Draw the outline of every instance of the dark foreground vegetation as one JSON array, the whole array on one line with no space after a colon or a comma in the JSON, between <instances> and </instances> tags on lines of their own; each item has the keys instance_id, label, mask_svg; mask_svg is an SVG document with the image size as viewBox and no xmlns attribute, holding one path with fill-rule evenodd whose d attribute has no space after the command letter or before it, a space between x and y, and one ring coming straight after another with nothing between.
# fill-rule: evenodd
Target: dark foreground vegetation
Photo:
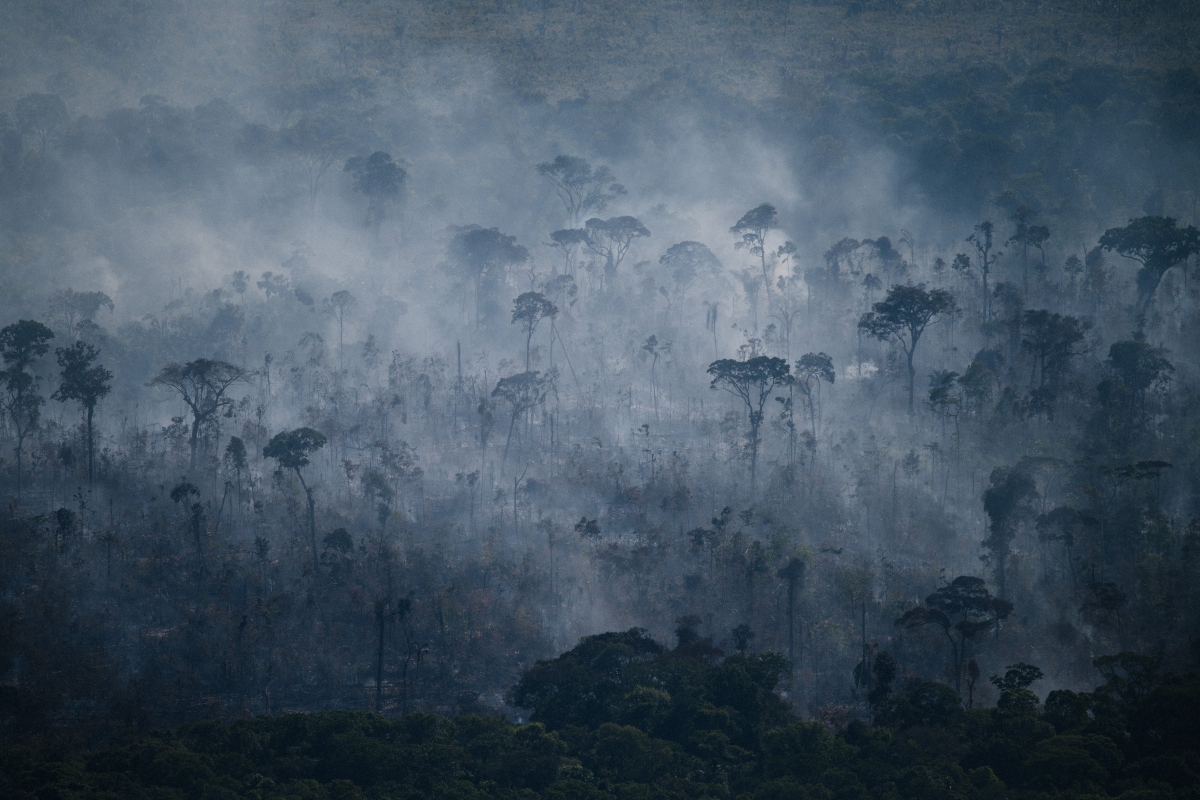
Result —
<instances>
[{"instance_id":1,"label":"dark foreground vegetation","mask_svg":"<svg viewBox=\"0 0 1200 800\"><path fill-rule=\"evenodd\" d=\"M675 650L667 650L638 629L589 637L557 660L538 662L511 692L512 701L532 708L532 723L519 725L494 716L415 713L392 719L362 712L335 711L194 724L171 732L118 736L101 748L88 751L51 739L0 749L0 793L11 800L81 797L112 798L279 798L347 800L354 798L744 798L748 800L817 800L979 798L1195 798L1200 787L1200 674L1162 675L1156 660L1128 653L1096 661L1105 682L1092 693L1050 692L1043 704L1029 687L1041 670L1022 663L991 679L1002 690L996 708L966 708L950 687L917 679L900 681L886 651L873 658L870 700L875 724L843 718L803 721L792 715L778 691L788 663L778 654L723 654L684 623Z\"/></svg>"}]
</instances>

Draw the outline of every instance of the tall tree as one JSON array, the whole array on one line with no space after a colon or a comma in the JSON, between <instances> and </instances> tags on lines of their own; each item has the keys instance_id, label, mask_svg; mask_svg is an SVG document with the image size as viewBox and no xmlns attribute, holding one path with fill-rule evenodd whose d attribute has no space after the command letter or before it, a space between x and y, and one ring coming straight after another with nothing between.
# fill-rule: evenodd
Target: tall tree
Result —
<instances>
[{"instance_id":1,"label":"tall tree","mask_svg":"<svg viewBox=\"0 0 1200 800\"><path fill-rule=\"evenodd\" d=\"M390 154L379 150L367 157L357 156L349 158L342 169L354 178L353 188L368 198L368 212L366 223L368 227L378 229L386 217L388 203L399 197L407 180L407 172L402 165L394 162Z\"/></svg>"},{"instance_id":2,"label":"tall tree","mask_svg":"<svg viewBox=\"0 0 1200 800\"><path fill-rule=\"evenodd\" d=\"M991 294L989 279L993 267L1003 253L999 251L993 251L993 239L994 227L991 222L986 220L975 226L975 231L965 240L973 245L976 251L977 261L973 262L966 254L958 254L951 265L954 269L965 274L978 270L982 284L982 308L985 327L991 320Z\"/></svg>"},{"instance_id":3,"label":"tall tree","mask_svg":"<svg viewBox=\"0 0 1200 800\"><path fill-rule=\"evenodd\" d=\"M820 402L821 382L831 384L835 382L836 374L831 357L823 353L807 353L796 362L794 377L795 386L801 392L809 411L812 435L815 441L817 437L817 406Z\"/></svg>"},{"instance_id":4,"label":"tall tree","mask_svg":"<svg viewBox=\"0 0 1200 800\"><path fill-rule=\"evenodd\" d=\"M88 476L89 486L93 484L94 455L94 437L93 420L95 408L99 400L108 395L111 389L112 373L103 366L95 363L99 356L99 351L91 345L77 340L71 347L56 349L56 357L61 370L60 386L53 395L53 399L63 402L71 400L78 401L84 408L86 415L86 429L88 452Z\"/></svg>"},{"instance_id":5,"label":"tall tree","mask_svg":"<svg viewBox=\"0 0 1200 800\"><path fill-rule=\"evenodd\" d=\"M604 220L597 218L588 219L584 226L588 235L587 246L595 253L605 258L604 266L606 283L611 289L617 269L631 246L633 239L651 236L650 232L637 218L630 216L620 216Z\"/></svg>"},{"instance_id":6,"label":"tall tree","mask_svg":"<svg viewBox=\"0 0 1200 800\"><path fill-rule=\"evenodd\" d=\"M524 292L514 300L514 308L512 314L512 324L520 324L526 336L525 359L525 367L527 372L530 366L531 346L532 337L540 321L547 318L554 318L558 313L558 307L539 292Z\"/></svg>"},{"instance_id":7,"label":"tall tree","mask_svg":"<svg viewBox=\"0 0 1200 800\"><path fill-rule=\"evenodd\" d=\"M681 301L685 298L687 291L702 277L720 274L721 263L708 247L697 241L684 241L671 246L659 259L659 264L668 270L673 285L672 300Z\"/></svg>"},{"instance_id":8,"label":"tall tree","mask_svg":"<svg viewBox=\"0 0 1200 800\"><path fill-rule=\"evenodd\" d=\"M908 408L910 416L914 414L915 369L913 361L915 350L926 327L937 317L952 313L955 309L954 299L947 291L940 289L926 290L922 284L918 285L893 285L884 300L873 304L873 311L863 314L858 326L860 330L882 341L894 340L899 343L906 356L908 377Z\"/></svg>"},{"instance_id":9,"label":"tall tree","mask_svg":"<svg viewBox=\"0 0 1200 800\"><path fill-rule=\"evenodd\" d=\"M551 241L546 244L558 251L563 258L564 272L573 276L575 268L577 255L580 247L586 244L588 237L587 230L573 228L557 230L550 234Z\"/></svg>"},{"instance_id":10,"label":"tall tree","mask_svg":"<svg viewBox=\"0 0 1200 800\"><path fill-rule=\"evenodd\" d=\"M107 294L97 291L77 292L70 288L52 293L50 300L50 308L63 324L66 331L62 331L68 339L76 337L83 323L92 322L101 308L105 307L112 313L115 304Z\"/></svg>"},{"instance_id":11,"label":"tall tree","mask_svg":"<svg viewBox=\"0 0 1200 800\"><path fill-rule=\"evenodd\" d=\"M791 380L790 368L786 361L777 357L757 356L746 360L722 359L712 362L706 372L712 376L711 389L722 389L740 398L747 408L750 426L749 439L751 462L751 486L753 491L756 481L756 464L760 441L759 432L764 417L763 408L774 390Z\"/></svg>"},{"instance_id":12,"label":"tall tree","mask_svg":"<svg viewBox=\"0 0 1200 800\"><path fill-rule=\"evenodd\" d=\"M671 346L669 342L660 342L656 335L650 335L641 346L641 350L647 354L651 360L652 395L654 406L656 423L659 419L657 376L656 372L657 362L662 355L670 352Z\"/></svg>"},{"instance_id":13,"label":"tall tree","mask_svg":"<svg viewBox=\"0 0 1200 800\"><path fill-rule=\"evenodd\" d=\"M498 282L507 269L525 263L529 260L529 251L516 243L516 237L503 234L496 228L485 229L472 225L460 229L455 232L448 246L449 259L463 272L474 288L475 310L475 322L477 329L480 323L483 287L492 282Z\"/></svg>"},{"instance_id":14,"label":"tall tree","mask_svg":"<svg viewBox=\"0 0 1200 800\"><path fill-rule=\"evenodd\" d=\"M246 377L245 370L228 362L201 358L182 365L175 362L167 364L148 385L165 387L176 391L192 413L192 422L189 441L190 453L190 468L195 469L199 435L202 426L215 422L220 412L232 407L233 401L226 395L231 388Z\"/></svg>"},{"instance_id":15,"label":"tall tree","mask_svg":"<svg viewBox=\"0 0 1200 800\"><path fill-rule=\"evenodd\" d=\"M590 211L600 212L615 198L626 194L625 187L616 182L611 170L605 166L594 167L584 158L559 154L553 161L536 165L537 172L551 183L563 204L567 213L569 224L574 228Z\"/></svg>"},{"instance_id":16,"label":"tall tree","mask_svg":"<svg viewBox=\"0 0 1200 800\"><path fill-rule=\"evenodd\" d=\"M287 431L276 434L263 449L263 457L275 459L281 469L292 471L300 482L306 496L308 515L312 564L314 576L319 572L319 565L315 520L315 502L313 490L305 481L302 469L310 463L309 456L322 448L327 440L323 434L309 427L303 427Z\"/></svg>"},{"instance_id":17,"label":"tall tree","mask_svg":"<svg viewBox=\"0 0 1200 800\"><path fill-rule=\"evenodd\" d=\"M787 610L788 640L788 659L791 665L791 669L794 675L797 665L795 642L795 608L797 596L802 586L806 568L806 562L802 559L793 557L778 572L779 577L787 582Z\"/></svg>"},{"instance_id":18,"label":"tall tree","mask_svg":"<svg viewBox=\"0 0 1200 800\"><path fill-rule=\"evenodd\" d=\"M941 628L951 644L955 689L961 694L961 679L968 643L977 641L980 635L996 626L1013 611L1012 603L991 595L982 579L970 576L959 576L927 597L924 606L912 607L894 622L898 627L913 628L933 623Z\"/></svg>"},{"instance_id":19,"label":"tall tree","mask_svg":"<svg viewBox=\"0 0 1200 800\"><path fill-rule=\"evenodd\" d=\"M0 374L3 385L3 393L0 397L0 405L12 422L17 441L15 449L17 465L17 502L20 502L22 492L24 443L29 434L39 427L41 408L45 401L38 391L39 380L30 370L34 363L47 352L53 332L42 323L31 320L21 320L0 329L0 356L7 366Z\"/></svg>"},{"instance_id":20,"label":"tall tree","mask_svg":"<svg viewBox=\"0 0 1200 800\"><path fill-rule=\"evenodd\" d=\"M1029 250L1031 246L1037 248L1042 255L1042 266L1044 266L1044 254L1043 245L1050 236L1050 232L1048 226L1031 224L1036 216L1036 212L1022 204L1015 209L1011 217L1014 227L1014 232L1007 243L1017 245L1021 248L1022 268L1022 291L1025 298L1029 298Z\"/></svg>"},{"instance_id":21,"label":"tall tree","mask_svg":"<svg viewBox=\"0 0 1200 800\"><path fill-rule=\"evenodd\" d=\"M339 329L339 346L338 350L339 366L339 372L344 371L343 360L344 336L344 320L347 313L357 302L356 298L347 290L339 290L331 295L327 302L329 311L337 321Z\"/></svg>"},{"instance_id":22,"label":"tall tree","mask_svg":"<svg viewBox=\"0 0 1200 800\"><path fill-rule=\"evenodd\" d=\"M778 227L778 219L775 207L764 202L744 214L735 225L731 227L730 232L740 237L735 244L735 249L746 249L750 254L759 257L763 283L767 290L768 303L771 299L771 280L767 273L766 256L766 237L769 231Z\"/></svg>"},{"instance_id":23,"label":"tall tree","mask_svg":"<svg viewBox=\"0 0 1200 800\"><path fill-rule=\"evenodd\" d=\"M1131 219L1126 227L1107 229L1099 241L1099 246L1108 251L1113 251L1142 265L1137 274L1138 304L1139 315L1143 315L1152 299L1163 276L1169 269L1184 262L1192 255L1200 252L1200 231L1190 225L1183 228L1178 227L1174 218L1157 216L1146 216L1136 219Z\"/></svg>"},{"instance_id":24,"label":"tall tree","mask_svg":"<svg viewBox=\"0 0 1200 800\"><path fill-rule=\"evenodd\" d=\"M304 172L310 209L314 208L321 181L328 170L345 151L348 141L341 128L335 121L324 117L305 117L283 132L284 142L300 162Z\"/></svg>"},{"instance_id":25,"label":"tall tree","mask_svg":"<svg viewBox=\"0 0 1200 800\"><path fill-rule=\"evenodd\" d=\"M491 393L493 397L502 399L510 403L511 413L510 424L503 457L506 460L516 422L523 414L544 402L553 385L552 375L543 376L537 371L525 371L499 380Z\"/></svg>"},{"instance_id":26,"label":"tall tree","mask_svg":"<svg viewBox=\"0 0 1200 800\"><path fill-rule=\"evenodd\" d=\"M989 479L990 486L983 493L984 508L989 520L989 533L983 544L994 571L998 597L1007 598L1007 562L1012 553L1011 544L1022 522L1033 517L1033 503L1038 496L1033 478L1026 472L1018 468L996 467L992 472Z\"/></svg>"},{"instance_id":27,"label":"tall tree","mask_svg":"<svg viewBox=\"0 0 1200 800\"><path fill-rule=\"evenodd\" d=\"M1031 407L1036 410L1045 410L1052 414L1059 388L1069 372L1074 359L1086 351L1086 335L1091 326L1090 321L1043 310L1024 311L1021 329L1021 348L1033 358L1033 369L1030 377Z\"/></svg>"}]
</instances>

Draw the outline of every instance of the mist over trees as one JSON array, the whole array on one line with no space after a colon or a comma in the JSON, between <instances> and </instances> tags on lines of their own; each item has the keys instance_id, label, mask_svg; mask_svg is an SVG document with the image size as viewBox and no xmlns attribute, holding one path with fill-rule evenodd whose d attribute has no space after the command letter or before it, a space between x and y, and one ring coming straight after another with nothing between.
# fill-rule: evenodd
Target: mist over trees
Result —
<instances>
[{"instance_id":1,"label":"mist over trees","mask_svg":"<svg viewBox=\"0 0 1200 800\"><path fill-rule=\"evenodd\" d=\"M564 780L618 795L617 784L671 784L677 796L817 797L838 768L873 795L913 778L870 778L869 760L911 733L928 764L948 741L944 776L981 795L1013 789L1121 794L1159 778L1182 792L1194 783L1194 753L1159 771L1143 763L1169 724L1147 721L1154 707L1191 708L1200 648L1200 288L1200 75L1192 20L1179 3L1149 4L1140 18L1019 3L1007 12L874 3L753 3L739 19L723 6L653 4L628 8L629 32L608 18L617 6L347 3L312 14L269 2L219 22L201 8L164 2L116 32L99 12L15 3L0 91L0 586L0 734L7 742L61 730L98 742L113 732L333 709L384 715L311 716L294 734L307 742L324 722L405 747L447 742L468 780L541 792ZM477 736L542 766L516 777L461 743ZM276 781L299 780L264 750L254 756ZM221 750L193 726L178 748ZM315 755L303 780L342 780ZM686 53L683 68L657 62L659 48ZM820 752L820 782L795 765ZM237 729L283 737L266 718Z\"/></svg>"}]
</instances>

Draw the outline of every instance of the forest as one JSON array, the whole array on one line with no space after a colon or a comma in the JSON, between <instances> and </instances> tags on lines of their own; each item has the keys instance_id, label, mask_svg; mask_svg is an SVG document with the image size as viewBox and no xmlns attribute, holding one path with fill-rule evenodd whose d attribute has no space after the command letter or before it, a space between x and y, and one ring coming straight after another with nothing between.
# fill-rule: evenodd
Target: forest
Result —
<instances>
[{"instance_id":1,"label":"forest","mask_svg":"<svg viewBox=\"0 0 1200 800\"><path fill-rule=\"evenodd\" d=\"M0 37L0 795L18 797L740 797L1196 797L1200 784L1200 283L1200 38L1187 0L1084 6L1033 2L458 2L57 3L13 1Z\"/></svg>"}]
</instances>

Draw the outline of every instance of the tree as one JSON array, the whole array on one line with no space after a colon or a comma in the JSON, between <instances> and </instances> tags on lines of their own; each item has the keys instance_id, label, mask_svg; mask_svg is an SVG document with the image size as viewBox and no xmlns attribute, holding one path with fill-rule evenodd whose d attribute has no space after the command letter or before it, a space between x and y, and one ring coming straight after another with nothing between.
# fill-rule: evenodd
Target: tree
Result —
<instances>
[{"instance_id":1,"label":"tree","mask_svg":"<svg viewBox=\"0 0 1200 800\"><path fill-rule=\"evenodd\" d=\"M968 273L973 270L979 270L982 282L983 312L984 325L991 322L991 297L989 285L989 278L992 268L1003 253L1000 251L992 252L994 225L986 220L975 226L975 232L965 239L975 247L978 261L974 264L969 257L958 253L951 267L963 273Z\"/></svg>"},{"instance_id":2,"label":"tree","mask_svg":"<svg viewBox=\"0 0 1200 800\"><path fill-rule=\"evenodd\" d=\"M330 311L338 322L339 330L339 346L338 350L339 362L339 372L343 371L343 350L344 318L347 313L357 302L356 298L347 290L339 290L331 295L327 302Z\"/></svg>"},{"instance_id":3,"label":"tree","mask_svg":"<svg viewBox=\"0 0 1200 800\"><path fill-rule=\"evenodd\" d=\"M706 372L712 376L711 389L722 389L742 399L748 411L750 427L749 440L751 459L751 485L753 490L756 480L756 466L759 441L759 430L764 417L763 408L774 390L791 380L789 365L783 359L766 356L758 356L746 360L722 359L712 362Z\"/></svg>"},{"instance_id":4,"label":"tree","mask_svg":"<svg viewBox=\"0 0 1200 800\"><path fill-rule=\"evenodd\" d=\"M17 441L15 449L17 464L17 502L20 502L22 490L24 442L30 433L39 427L41 408L45 400L37 391L39 379L30 372L32 365L48 351L50 339L54 338L53 332L39 321L21 320L0 329L0 356L7 366L0 374L3 385L3 394L0 398L0 406L12 421Z\"/></svg>"},{"instance_id":5,"label":"tree","mask_svg":"<svg viewBox=\"0 0 1200 800\"><path fill-rule=\"evenodd\" d=\"M368 198L367 226L378 229L386 217L387 204L400 195L407 179L407 173L403 166L393 161L389 153L378 151L367 157L355 156L348 159L342 171L350 174L354 179L353 188Z\"/></svg>"},{"instance_id":6,"label":"tree","mask_svg":"<svg viewBox=\"0 0 1200 800\"><path fill-rule=\"evenodd\" d=\"M994 570L998 596L1003 599L1007 596L1006 579L1006 565L1011 552L1011 544L1022 521L1033 516L1033 502L1039 497L1032 476L1018 468L997 467L992 472L989 479L990 484L983 494L984 509L989 519L989 535L982 542Z\"/></svg>"},{"instance_id":7,"label":"tree","mask_svg":"<svg viewBox=\"0 0 1200 800\"><path fill-rule=\"evenodd\" d=\"M331 119L304 117L291 127L283 131L285 144L296 156L304 169L310 208L314 208L321 181L328 170L339 158L346 148L347 139L339 126Z\"/></svg>"},{"instance_id":8,"label":"tree","mask_svg":"<svg viewBox=\"0 0 1200 800\"><path fill-rule=\"evenodd\" d=\"M1042 255L1042 261L1044 266L1044 253L1042 246L1050 236L1049 228L1042 225L1030 225L1036 215L1035 211L1022 204L1015 209L1011 217L1014 224L1014 232L1007 243L1020 246L1022 259L1022 292L1027 299L1029 295L1028 263L1029 259L1028 253L1030 246L1036 247Z\"/></svg>"},{"instance_id":9,"label":"tree","mask_svg":"<svg viewBox=\"0 0 1200 800\"><path fill-rule=\"evenodd\" d=\"M63 100L54 94L35 94L25 95L17 101L14 111L16 120L21 132L32 135L38 142L40 155L44 155L49 140L69 124L69 116Z\"/></svg>"},{"instance_id":10,"label":"tree","mask_svg":"<svg viewBox=\"0 0 1200 800\"><path fill-rule=\"evenodd\" d=\"M817 415L817 406L820 402L820 389L822 382L832 385L835 381L836 374L831 357L824 353L810 353L801 357L795 364L794 382L804 398L809 411L812 435L815 441L817 434L816 423Z\"/></svg>"},{"instance_id":11,"label":"tree","mask_svg":"<svg viewBox=\"0 0 1200 800\"><path fill-rule=\"evenodd\" d=\"M1022 350L1031 355L1035 364L1031 378L1031 406L1036 409L1045 409L1051 412L1062 382L1069 372L1073 359L1087 350L1084 346L1087 332L1091 327L1090 321L1082 321L1074 316L1062 315L1044 310L1030 310L1024 312L1021 326Z\"/></svg>"},{"instance_id":12,"label":"tree","mask_svg":"<svg viewBox=\"0 0 1200 800\"><path fill-rule=\"evenodd\" d=\"M959 576L927 597L924 606L912 607L894 622L897 626L911 629L932 623L943 630L952 647L953 671L956 691L961 692L961 676L968 642L975 642L981 634L995 627L1012 612L1013 606L1005 600L992 597L981 578L969 576Z\"/></svg>"},{"instance_id":13,"label":"tree","mask_svg":"<svg viewBox=\"0 0 1200 800\"><path fill-rule=\"evenodd\" d=\"M205 518L204 507L200 500L200 491L195 485L187 481L183 480L172 489L169 496L173 502L188 509L189 513L189 525L197 551L198 563L198 580L203 578L205 567L202 534L205 527ZM189 505L188 499L195 496L196 500Z\"/></svg>"},{"instance_id":14,"label":"tree","mask_svg":"<svg viewBox=\"0 0 1200 800\"><path fill-rule=\"evenodd\" d=\"M558 307L539 292L524 292L514 300L514 308L512 314L512 324L520 324L526 335L525 362L526 372L530 368L531 345L531 339L540 321L547 318L553 319L558 313Z\"/></svg>"},{"instance_id":15,"label":"tree","mask_svg":"<svg viewBox=\"0 0 1200 800\"><path fill-rule=\"evenodd\" d=\"M650 232L637 218L630 216L621 216L604 220L593 218L587 220L585 227L588 236L587 243L588 248L605 259L604 267L606 282L610 288L618 267L628 251L634 238L651 236Z\"/></svg>"},{"instance_id":16,"label":"tree","mask_svg":"<svg viewBox=\"0 0 1200 800\"><path fill-rule=\"evenodd\" d=\"M473 285L475 300L475 324L478 329L481 313L481 290L486 283L499 279L505 270L529 261L529 251L516 243L516 237L503 234L496 228L484 229L477 226L467 226L456 231L448 247L448 254L452 262L460 268Z\"/></svg>"},{"instance_id":17,"label":"tree","mask_svg":"<svg viewBox=\"0 0 1200 800\"><path fill-rule=\"evenodd\" d=\"M554 187L567 212L569 224L574 227L590 211L602 212L609 202L627 193L623 185L616 183L611 170L605 166L594 167L584 158L560 154L552 161L536 165L537 173L547 179Z\"/></svg>"},{"instance_id":18,"label":"tree","mask_svg":"<svg viewBox=\"0 0 1200 800\"><path fill-rule=\"evenodd\" d=\"M947 291L940 289L925 290L923 284L915 285L893 285L884 300L873 304L873 311L863 315L858 326L860 330L882 341L893 339L899 343L906 356L908 373L908 410L911 417L914 412L915 371L913 361L914 353L921 336L928 325L938 316L953 313L956 307L953 298Z\"/></svg>"},{"instance_id":19,"label":"tree","mask_svg":"<svg viewBox=\"0 0 1200 800\"><path fill-rule=\"evenodd\" d=\"M88 452L88 476L89 486L93 483L94 444L93 418L95 407L99 400L108 395L111 389L112 373L103 366L95 363L100 351L83 341L76 341L70 348L56 348L57 361L62 370L60 385L53 395L53 399L63 402L74 400L82 405L86 414L86 429Z\"/></svg>"},{"instance_id":20,"label":"tree","mask_svg":"<svg viewBox=\"0 0 1200 800\"><path fill-rule=\"evenodd\" d=\"M720 274L721 263L708 247L697 241L683 241L672 246L659 258L659 263L668 270L674 287L674 296L681 301L693 284L702 276Z\"/></svg>"},{"instance_id":21,"label":"tree","mask_svg":"<svg viewBox=\"0 0 1200 800\"><path fill-rule=\"evenodd\" d=\"M1200 232L1193 225L1179 229L1174 218L1157 216L1146 216L1136 219L1131 219L1126 227L1107 229L1099 241L1099 246L1107 251L1113 251L1142 265L1137 274L1138 306L1139 315L1144 315L1164 274L1173 267L1184 262L1192 255L1200 252Z\"/></svg>"},{"instance_id":22,"label":"tree","mask_svg":"<svg viewBox=\"0 0 1200 800\"><path fill-rule=\"evenodd\" d=\"M326 437L321 433L309 427L303 427L287 431L276 434L263 449L263 457L275 459L281 469L293 471L304 490L307 502L312 562L314 576L318 572L319 566L315 520L315 503L313 490L305 481L302 469L310 463L309 455L322 448L326 443Z\"/></svg>"},{"instance_id":23,"label":"tree","mask_svg":"<svg viewBox=\"0 0 1200 800\"><path fill-rule=\"evenodd\" d=\"M146 385L170 388L178 393L191 412L192 422L189 441L190 451L190 469L195 468L199 434L201 427L215 422L219 413L232 407L233 400L226 395L230 388L245 378L245 370L227 362L201 358L182 365L172 362L163 367L159 374Z\"/></svg>"},{"instance_id":24,"label":"tree","mask_svg":"<svg viewBox=\"0 0 1200 800\"><path fill-rule=\"evenodd\" d=\"M931 410L943 419L943 436L945 432L944 422L947 419L954 419L957 427L957 419L963 404L961 377L957 372L945 370L935 370L930 375L930 386L928 400Z\"/></svg>"},{"instance_id":25,"label":"tree","mask_svg":"<svg viewBox=\"0 0 1200 800\"><path fill-rule=\"evenodd\" d=\"M102 307L106 307L111 313L114 309L114 303L106 293L96 291L77 292L70 288L52 293L50 300L50 308L63 323L65 329L64 333L68 339L76 337L83 322L91 322Z\"/></svg>"},{"instance_id":26,"label":"tree","mask_svg":"<svg viewBox=\"0 0 1200 800\"><path fill-rule=\"evenodd\" d=\"M654 405L656 422L659 418L658 405L658 394L656 368L660 356L670 352L671 345L667 342L660 342L656 335L651 335L642 343L641 350L649 355L651 359L652 394Z\"/></svg>"},{"instance_id":27,"label":"tree","mask_svg":"<svg viewBox=\"0 0 1200 800\"><path fill-rule=\"evenodd\" d=\"M552 375L543 376L537 371L528 371L500 379L492 392L492 396L506 401L511 405L512 414L503 458L506 459L516 421L520 416L543 402L553 386Z\"/></svg>"},{"instance_id":28,"label":"tree","mask_svg":"<svg viewBox=\"0 0 1200 800\"><path fill-rule=\"evenodd\" d=\"M785 566L778 571L778 576L787 582L787 614L788 636L788 659L794 674L797 666L795 646L795 605L798 593L802 586L806 568L806 563L803 559L792 557Z\"/></svg>"},{"instance_id":29,"label":"tree","mask_svg":"<svg viewBox=\"0 0 1200 800\"><path fill-rule=\"evenodd\" d=\"M588 237L587 231L583 229L572 229L555 230L550 236L551 240L547 245L557 250L562 256L564 260L564 270L568 275L573 275L579 247L586 244Z\"/></svg>"},{"instance_id":30,"label":"tree","mask_svg":"<svg viewBox=\"0 0 1200 800\"><path fill-rule=\"evenodd\" d=\"M729 231L741 238L735 243L735 249L746 249L752 255L759 257L763 281L767 291L768 303L771 298L771 281L767 273L765 240L768 232L778 226L777 210L772 205L765 203L746 212L736 224Z\"/></svg>"}]
</instances>

